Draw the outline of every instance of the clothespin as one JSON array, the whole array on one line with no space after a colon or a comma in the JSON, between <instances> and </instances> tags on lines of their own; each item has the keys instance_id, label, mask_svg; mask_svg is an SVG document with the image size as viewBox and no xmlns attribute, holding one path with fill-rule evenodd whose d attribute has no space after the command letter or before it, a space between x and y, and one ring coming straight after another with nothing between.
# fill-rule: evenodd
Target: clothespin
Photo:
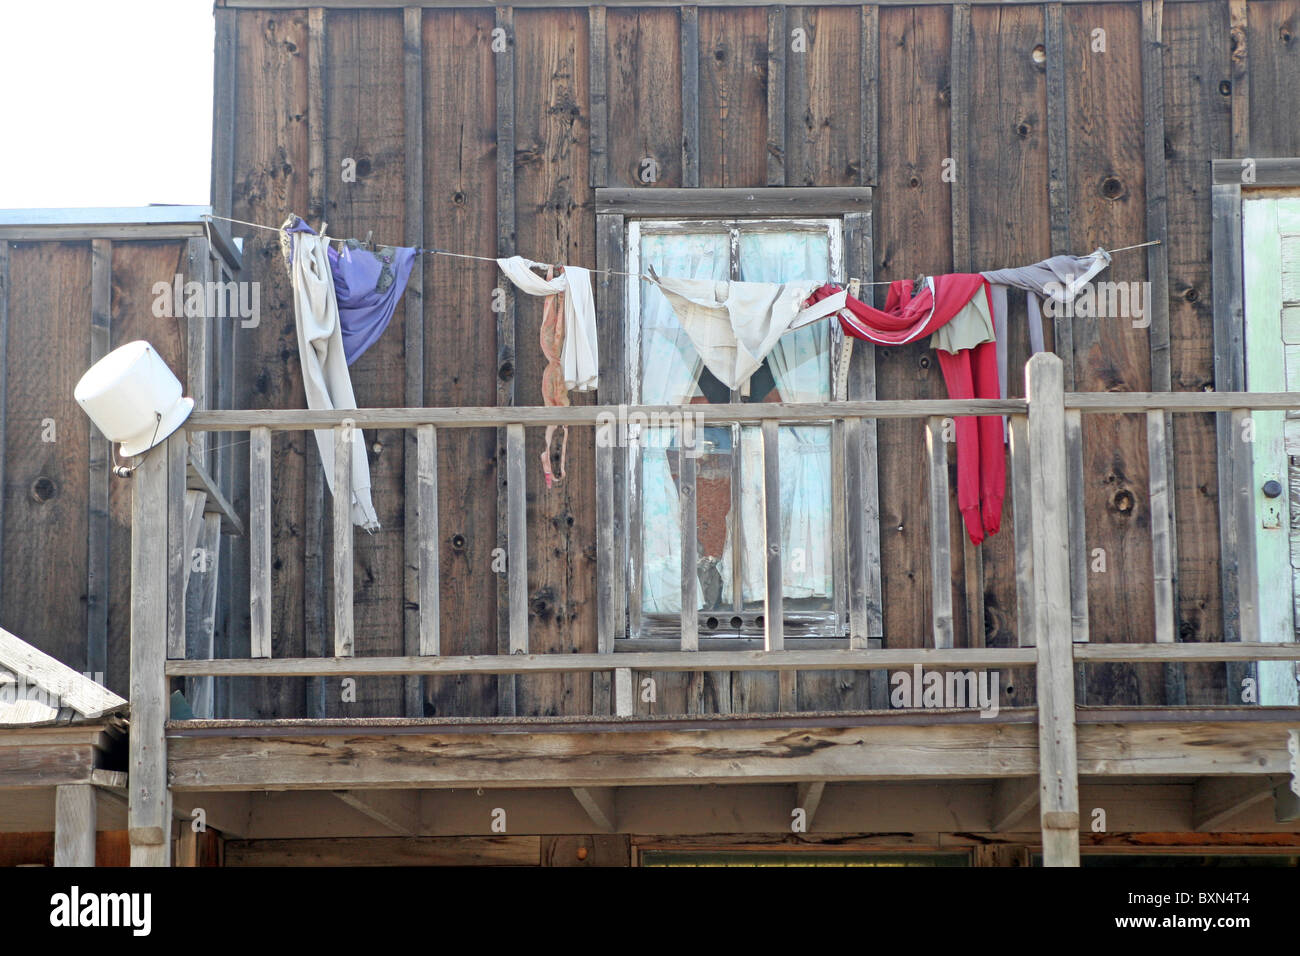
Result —
<instances>
[{"instance_id":1,"label":"clothespin","mask_svg":"<svg viewBox=\"0 0 1300 956\"><path fill-rule=\"evenodd\" d=\"M848 294L855 299L860 299L861 279L855 277L848 280Z\"/></svg>"},{"instance_id":2,"label":"clothespin","mask_svg":"<svg viewBox=\"0 0 1300 956\"><path fill-rule=\"evenodd\" d=\"M373 230L368 230L363 244L368 251L373 251L374 247L372 242Z\"/></svg>"},{"instance_id":3,"label":"clothespin","mask_svg":"<svg viewBox=\"0 0 1300 956\"><path fill-rule=\"evenodd\" d=\"M836 371L834 398L837 402L847 400L847 379L853 351L853 337L846 335L837 327L842 340L838 364ZM855 299L860 299L861 279L855 277L848 280L848 295Z\"/></svg>"}]
</instances>

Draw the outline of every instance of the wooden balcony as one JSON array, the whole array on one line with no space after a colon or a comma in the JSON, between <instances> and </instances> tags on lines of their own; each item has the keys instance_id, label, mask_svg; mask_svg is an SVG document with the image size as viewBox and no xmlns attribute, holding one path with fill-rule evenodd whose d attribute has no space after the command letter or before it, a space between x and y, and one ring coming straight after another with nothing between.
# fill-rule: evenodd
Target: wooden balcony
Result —
<instances>
[{"instance_id":1,"label":"wooden balcony","mask_svg":"<svg viewBox=\"0 0 1300 956\"><path fill-rule=\"evenodd\" d=\"M926 418L934 621L930 647L880 647L878 563L873 581L871 526L864 509L846 508L839 542L850 590L846 640L793 643L784 638L781 547L768 546L762 648L714 649L699 636L695 574L683 572L680 637L672 647L621 639L623 564L616 548L614 450L597 440L598 654L529 653L524 428L564 424L590 429L608 421L610 408L455 408L197 412L187 432L248 431L250 438L251 657L217 660L186 653L185 570L195 533L186 512L187 434L178 434L143 460L134 475L133 515L130 823L135 863L167 863L167 825L175 808L214 802L249 829L246 798L253 791L346 792L365 815L409 836L424 833L420 792L486 788L508 794L572 794L568 810L555 809L550 824L571 833L573 808L597 832L647 825L644 788L717 786L791 789L797 807L815 811L829 785L845 806L868 806L886 790L905 807L909 785L968 787L959 816L967 829L997 832L1037 808L1044 859L1050 865L1077 865L1081 830L1080 776L1088 793L1111 782L1160 782L1183 788L1184 816L1200 827L1270 796L1283 806L1299 748L1300 710L1294 707L1077 708L1075 665L1087 662L1215 662L1300 661L1300 644L1263 642L1243 613L1240 642L1180 645L1173 630L1172 529L1165 504L1165 415L1214 411L1230 421L1252 409L1296 409L1294 393L1065 394L1059 359L1044 353L1029 362L1028 400L851 402L816 405L692 406L703 421L759 424L764 437L764 523L769 543L781 537L777 424L832 422L850 495L866 482L852 440L870 420L899 417ZM490 674L502 679L544 673L591 674L609 688L605 706L588 717L301 720L167 720L169 682L177 678ZM1156 631L1124 644L1088 644L1086 590L1078 587L1085 552L1078 475L1071 458L1082 414L1145 414L1151 439L1154 579L1133 598L1155 602ZM437 440L444 428L504 428L507 530L508 655L443 656L439 610ZM953 647L947 450L939 436L943 418L974 413L1009 415L1012 511L1015 517L1018 647ZM272 657L271 433L327 427L335 429L333 656L289 659ZM418 654L355 656L350 441L355 427L413 431L418 465L406 547L418 584ZM870 712L796 713L793 680L799 671L900 671L916 666L931 670L1034 668L1037 706L982 715L976 710L875 707ZM781 712L672 715L650 719L634 714L635 672L773 671L781 675ZM694 467L679 473L684 567L692 568ZM708 816L708 801L682 793L681 832L691 832L691 813ZM1244 551L1236 569L1238 585L1252 573ZM671 414L681 409L638 408L637 412ZM1149 810L1115 794L1140 816Z\"/></svg>"}]
</instances>

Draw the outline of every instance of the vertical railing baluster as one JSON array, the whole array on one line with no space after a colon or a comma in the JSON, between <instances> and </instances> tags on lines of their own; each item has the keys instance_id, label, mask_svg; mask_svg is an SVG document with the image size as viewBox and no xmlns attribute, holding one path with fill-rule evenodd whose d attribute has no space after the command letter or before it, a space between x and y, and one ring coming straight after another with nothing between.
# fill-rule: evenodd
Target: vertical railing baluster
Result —
<instances>
[{"instance_id":1,"label":"vertical railing baluster","mask_svg":"<svg viewBox=\"0 0 1300 956\"><path fill-rule=\"evenodd\" d=\"M249 540L250 560L250 657L269 659L272 655L272 626L271 495L271 430L265 426L250 428Z\"/></svg>"},{"instance_id":2,"label":"vertical railing baluster","mask_svg":"<svg viewBox=\"0 0 1300 956\"><path fill-rule=\"evenodd\" d=\"M417 489L419 574L418 583L419 618L419 651L422 656L440 655L440 590L437 451L437 432L435 426L428 424L417 427Z\"/></svg>"},{"instance_id":3,"label":"vertical railing baluster","mask_svg":"<svg viewBox=\"0 0 1300 956\"><path fill-rule=\"evenodd\" d=\"M1031 504L1032 491L1028 443L1028 417L1024 413L1010 416L1009 430L1015 558L1018 642L1020 646L1032 646L1034 621Z\"/></svg>"},{"instance_id":4,"label":"vertical railing baluster","mask_svg":"<svg viewBox=\"0 0 1300 956\"><path fill-rule=\"evenodd\" d=\"M354 654L353 579L352 466L354 451L355 422L347 418L334 431L333 548L335 635L335 656L350 657Z\"/></svg>"},{"instance_id":5,"label":"vertical railing baluster","mask_svg":"<svg viewBox=\"0 0 1300 956\"><path fill-rule=\"evenodd\" d=\"M680 551L681 561L680 567L681 597L680 620L681 624L680 647L682 651L698 651L698 552L695 435L693 420L684 416L679 439L679 519L681 539Z\"/></svg>"},{"instance_id":6,"label":"vertical railing baluster","mask_svg":"<svg viewBox=\"0 0 1300 956\"><path fill-rule=\"evenodd\" d=\"M931 416L927 421L926 442L929 470L930 562L932 590L934 648L949 648L953 647L953 623L951 557L951 533L949 515L949 494L947 446L943 433L945 419Z\"/></svg>"},{"instance_id":7,"label":"vertical railing baluster","mask_svg":"<svg viewBox=\"0 0 1300 956\"><path fill-rule=\"evenodd\" d=\"M781 547L782 539L780 489L779 422L774 419L765 419L762 424L764 475L764 503L766 559L766 583L764 612L765 649L771 651L784 649L783 614L783 571Z\"/></svg>"},{"instance_id":8,"label":"vertical railing baluster","mask_svg":"<svg viewBox=\"0 0 1300 956\"><path fill-rule=\"evenodd\" d=\"M509 424L507 428L507 560L509 619L509 648L511 654L527 654L529 647L528 624L528 592L526 482L525 457L525 430L523 424Z\"/></svg>"}]
</instances>

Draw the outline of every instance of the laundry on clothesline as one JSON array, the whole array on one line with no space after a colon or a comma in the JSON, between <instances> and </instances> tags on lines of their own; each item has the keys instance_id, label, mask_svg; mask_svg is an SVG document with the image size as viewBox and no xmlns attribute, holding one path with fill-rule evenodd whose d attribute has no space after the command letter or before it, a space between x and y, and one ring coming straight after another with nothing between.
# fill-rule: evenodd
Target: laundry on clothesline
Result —
<instances>
[{"instance_id":1,"label":"laundry on clothesline","mask_svg":"<svg viewBox=\"0 0 1300 956\"><path fill-rule=\"evenodd\" d=\"M564 332L561 362L566 390L588 391L597 389L599 366L595 304L589 269L565 265L561 274L546 280L532 272L532 268L546 268L545 264L537 263L520 256L496 259L499 267L517 288L530 295L547 296L564 293Z\"/></svg>"},{"instance_id":2,"label":"laundry on clothesline","mask_svg":"<svg viewBox=\"0 0 1300 956\"><path fill-rule=\"evenodd\" d=\"M281 229L281 243L293 288L296 325L304 387L308 408L314 410L357 409L344 350L339 308L325 238L317 235L296 216L291 216ZM378 530L380 526L371 498L369 466L362 431L354 429L352 456L352 523L368 531ZM314 430L328 488L334 494L334 433L332 429Z\"/></svg>"},{"instance_id":3,"label":"laundry on clothesline","mask_svg":"<svg viewBox=\"0 0 1300 956\"><path fill-rule=\"evenodd\" d=\"M659 277L651 266L651 279L661 290L676 314L682 327L706 367L727 387L735 390L759 368L782 335L833 314L844 305L846 293L832 294L828 300L809 307L803 305L814 290L823 284L821 279L777 283Z\"/></svg>"}]
</instances>

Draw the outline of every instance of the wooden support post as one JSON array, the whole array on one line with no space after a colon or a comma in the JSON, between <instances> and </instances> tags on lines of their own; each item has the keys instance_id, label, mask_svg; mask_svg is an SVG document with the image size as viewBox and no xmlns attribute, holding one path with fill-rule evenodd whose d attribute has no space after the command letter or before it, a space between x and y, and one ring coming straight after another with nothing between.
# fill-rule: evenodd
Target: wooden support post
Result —
<instances>
[{"instance_id":1,"label":"wooden support post","mask_svg":"<svg viewBox=\"0 0 1300 956\"><path fill-rule=\"evenodd\" d=\"M55 867L95 867L96 829L96 803L95 788L89 784L60 785L55 788L55 832L54 863Z\"/></svg>"},{"instance_id":2,"label":"wooden support post","mask_svg":"<svg viewBox=\"0 0 1300 956\"><path fill-rule=\"evenodd\" d=\"M494 55L496 114L496 207L498 256L514 255L516 222L515 109L515 57L513 6L497 6L495 24L505 37L505 49ZM513 284L501 280L502 310L496 314L497 361L496 402L497 406L513 406L516 398L516 310ZM500 427L497 431L497 547L509 556L509 503L506 429ZM497 650L500 655L512 651L512 612L509 568L505 580L497 579ZM516 679L509 674L497 678L498 716L514 716L516 707Z\"/></svg>"},{"instance_id":3,"label":"wooden support post","mask_svg":"<svg viewBox=\"0 0 1300 956\"><path fill-rule=\"evenodd\" d=\"M170 796L167 783L165 724L169 714L168 682L164 672L167 656L169 584L168 543L169 499L183 495L184 473L179 488L169 488L173 445L185 448L183 431L145 454L132 475L130 666L131 732L129 740L129 774L128 825L132 866L167 866L170 862Z\"/></svg>"},{"instance_id":4,"label":"wooden support post","mask_svg":"<svg viewBox=\"0 0 1300 956\"><path fill-rule=\"evenodd\" d=\"M1063 494L1067 468L1062 360L1048 352L1032 356L1027 369L1031 469L1034 475L1032 497L1035 633L1038 660L1036 674L1039 736L1040 802L1044 866L1079 866L1077 758L1072 647L1069 608L1069 552L1068 515Z\"/></svg>"},{"instance_id":5,"label":"wooden support post","mask_svg":"<svg viewBox=\"0 0 1300 956\"><path fill-rule=\"evenodd\" d=\"M254 658L270 658L272 654L272 629L271 496L271 433L268 427L250 428L249 536L250 568L250 656Z\"/></svg>"},{"instance_id":6,"label":"wooden support post","mask_svg":"<svg viewBox=\"0 0 1300 956\"><path fill-rule=\"evenodd\" d=\"M188 440L185 430L180 430L164 443L168 457L167 538L166 542L167 552L167 659L185 659L185 585L189 556L186 550L185 494L188 454Z\"/></svg>"},{"instance_id":7,"label":"wooden support post","mask_svg":"<svg viewBox=\"0 0 1300 956\"><path fill-rule=\"evenodd\" d=\"M429 625L432 620L434 645L437 640L437 613L436 476L434 487L433 539L424 539L425 524L419 509L424 505L424 464L415 429L404 430L405 457L404 462L405 507L404 530L405 576L404 646L407 654L429 654ZM404 176L405 198L404 225L406 246L422 249L426 244L424 225L424 143L423 126L422 9L415 5L404 9ZM405 315L405 377L404 396L407 407L423 407L425 356L423 255L416 255L403 300ZM424 716L423 678L409 675L404 681L404 710L408 717ZM426 614L426 557L434 568L433 615ZM423 553L426 545L434 549L430 557ZM433 469L436 473L436 444ZM411 534L417 528L422 534Z\"/></svg>"},{"instance_id":8,"label":"wooden support post","mask_svg":"<svg viewBox=\"0 0 1300 956\"><path fill-rule=\"evenodd\" d=\"M691 5L680 7L680 47L682 78L681 102L682 106L682 187L699 187L699 42L698 7Z\"/></svg>"},{"instance_id":9,"label":"wooden support post","mask_svg":"<svg viewBox=\"0 0 1300 956\"><path fill-rule=\"evenodd\" d=\"M111 444L92 422L89 437L88 553L87 568L87 669L92 675L107 673L107 647L109 600L109 545L110 525L109 500ZM111 351L112 240L92 240L92 265L90 362L97 362ZM0 361L5 348L0 344ZM0 526L0 546L4 540ZM0 473L0 488L4 476Z\"/></svg>"},{"instance_id":10,"label":"wooden support post","mask_svg":"<svg viewBox=\"0 0 1300 956\"><path fill-rule=\"evenodd\" d=\"M419 655L440 655L440 586L437 464L438 460L436 428L432 425L423 425L418 428L417 446L418 458L418 512L417 529L418 551L418 573Z\"/></svg>"},{"instance_id":11,"label":"wooden support post","mask_svg":"<svg viewBox=\"0 0 1300 956\"><path fill-rule=\"evenodd\" d=\"M522 424L507 425L507 480L508 508L507 567L509 602L509 650L511 654L527 654L529 650L526 476L525 463L525 430Z\"/></svg>"},{"instance_id":12,"label":"wooden support post","mask_svg":"<svg viewBox=\"0 0 1300 956\"><path fill-rule=\"evenodd\" d=\"M784 650L783 570L782 561L779 442L778 421L769 419L762 422L764 479L763 494L765 523L766 583L764 606L765 650Z\"/></svg>"},{"instance_id":13,"label":"wooden support post","mask_svg":"<svg viewBox=\"0 0 1300 956\"><path fill-rule=\"evenodd\" d=\"M680 647L682 651L698 651L698 546L696 480L696 439L692 420L684 415L679 441L679 511L681 568Z\"/></svg>"},{"instance_id":14,"label":"wooden support post","mask_svg":"<svg viewBox=\"0 0 1300 956\"><path fill-rule=\"evenodd\" d=\"M628 668L614 668L614 713L618 716L633 716L635 709L635 690L632 670Z\"/></svg>"},{"instance_id":15,"label":"wooden support post","mask_svg":"<svg viewBox=\"0 0 1300 956\"><path fill-rule=\"evenodd\" d=\"M1016 559L1017 628L1018 642L1021 646L1032 646L1034 625L1033 610L1034 567L1032 553L1032 522L1031 513L1032 481L1029 462L1029 425L1027 415L1012 415L1009 424L1012 505Z\"/></svg>"},{"instance_id":16,"label":"wooden support post","mask_svg":"<svg viewBox=\"0 0 1300 956\"><path fill-rule=\"evenodd\" d=\"M354 573L352 502L352 464L354 453L355 425L352 419L347 419L334 429L333 555L334 599L334 651L336 657L351 657L354 653L353 589Z\"/></svg>"},{"instance_id":17,"label":"wooden support post","mask_svg":"<svg viewBox=\"0 0 1300 956\"><path fill-rule=\"evenodd\" d=\"M215 658L215 625L218 593L221 582L218 557L221 532L221 516L215 512L202 515L202 524L191 561L193 565L186 594L186 658L194 660L210 660ZM211 675L186 678L185 694L196 718L215 718L214 679Z\"/></svg>"},{"instance_id":18,"label":"wooden support post","mask_svg":"<svg viewBox=\"0 0 1300 956\"><path fill-rule=\"evenodd\" d=\"M947 446L943 436L944 419L936 416L927 420L926 443L929 481L930 558L933 622L933 647L950 649L953 645L953 624L949 505Z\"/></svg>"}]
</instances>

